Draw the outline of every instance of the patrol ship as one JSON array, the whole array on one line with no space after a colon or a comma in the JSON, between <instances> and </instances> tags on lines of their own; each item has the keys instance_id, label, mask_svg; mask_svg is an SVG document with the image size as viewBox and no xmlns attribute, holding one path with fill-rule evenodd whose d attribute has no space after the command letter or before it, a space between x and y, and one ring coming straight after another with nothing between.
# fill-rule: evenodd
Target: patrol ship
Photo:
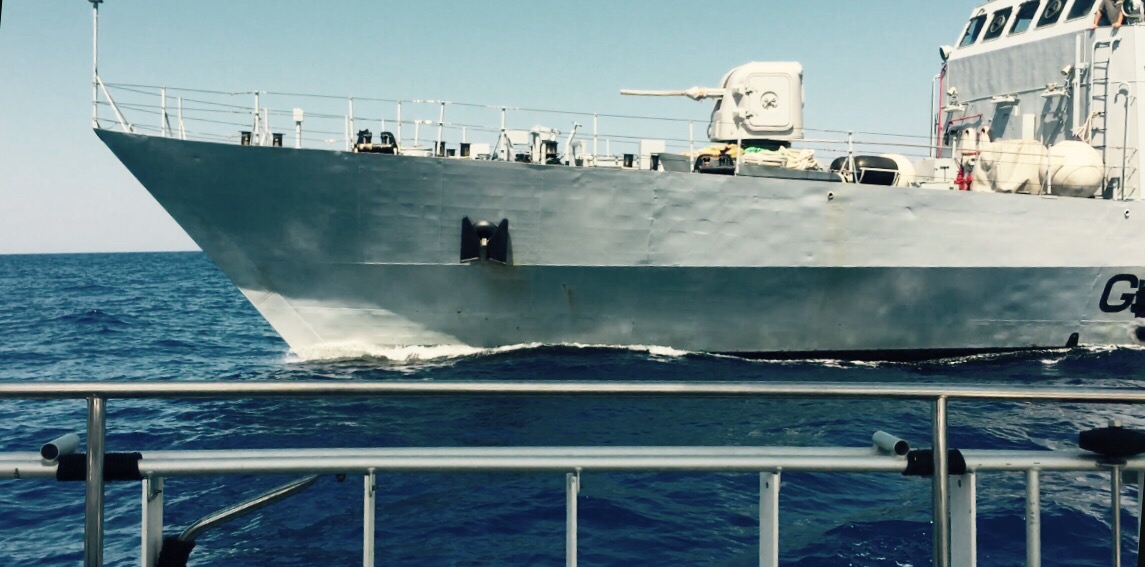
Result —
<instances>
[{"instance_id":1,"label":"patrol ship","mask_svg":"<svg viewBox=\"0 0 1145 567\"><path fill-rule=\"evenodd\" d=\"M524 131L494 126L488 143L450 145L441 136L427 149L403 135L399 101L395 133L357 130L352 105L344 120L347 143L344 151L291 147L267 127L270 111L255 101L249 124L234 141L196 139L185 132L180 98L178 127L172 126L170 96L162 94L163 125L150 135L131 121L93 68L93 119L97 134L298 354L334 344L386 347L417 345L499 346L521 344L660 345L682 350L767 356L911 359L989 351L1093 345L1132 345L1145 341L1145 247L1138 136L1145 125L1135 90L1142 80L1145 39L1140 10L1127 2L1124 14L1095 28L1099 5L1093 0L996 0L975 9L953 45L939 49L931 156L915 163L900 155L847 150L827 165L799 146L804 137L801 64L757 61L731 70L715 87L668 91L623 91L631 95L683 96L713 103L706 150L668 152L664 141L644 140L639 153L604 156L574 137L541 128ZM302 108L294 108L296 136L301 141Z\"/></svg>"}]
</instances>

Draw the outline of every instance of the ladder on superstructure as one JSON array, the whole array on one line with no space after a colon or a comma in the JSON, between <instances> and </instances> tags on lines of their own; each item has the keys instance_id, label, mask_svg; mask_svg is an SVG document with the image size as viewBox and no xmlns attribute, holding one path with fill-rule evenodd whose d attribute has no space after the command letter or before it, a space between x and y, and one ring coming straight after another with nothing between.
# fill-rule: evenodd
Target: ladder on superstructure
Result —
<instances>
[{"instance_id":1,"label":"ladder on superstructure","mask_svg":"<svg viewBox=\"0 0 1145 567\"><path fill-rule=\"evenodd\" d=\"M1090 55L1090 63L1088 73L1088 100L1087 134L1090 145L1101 152L1103 166L1103 192L1107 192L1109 176L1108 157L1108 121L1107 112L1109 99L1110 67L1115 40L1094 40Z\"/></svg>"}]
</instances>

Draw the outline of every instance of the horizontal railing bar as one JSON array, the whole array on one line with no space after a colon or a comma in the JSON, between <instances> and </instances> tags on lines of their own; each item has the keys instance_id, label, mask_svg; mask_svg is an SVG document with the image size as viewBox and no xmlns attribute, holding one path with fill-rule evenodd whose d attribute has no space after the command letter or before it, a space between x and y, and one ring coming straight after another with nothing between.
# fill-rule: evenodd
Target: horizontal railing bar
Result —
<instances>
[{"instance_id":1,"label":"horizontal railing bar","mask_svg":"<svg viewBox=\"0 0 1145 567\"><path fill-rule=\"evenodd\" d=\"M808 455L782 455L755 457L715 456L709 455L568 457L523 455L515 457L490 456L490 457L442 454L438 456L423 456L372 458L367 457L327 459L303 458L215 459L207 461L176 460L156 461L140 461L140 472L145 475L176 476L231 474L325 473L366 473L370 471L417 472L470 470L516 472L567 472L576 470L604 472L669 471L721 472L755 472L780 469L788 471L900 472L905 466L901 459L888 456L842 457L819 457Z\"/></svg>"},{"instance_id":2,"label":"horizontal railing bar","mask_svg":"<svg viewBox=\"0 0 1145 567\"><path fill-rule=\"evenodd\" d=\"M1086 470L1105 471L1109 470L1106 460L1096 454L1078 449L1069 450L1037 451L1002 450L965 450L961 451L966 461L968 470L972 472L990 471L994 472L1034 470L1045 471L1082 471ZM1145 470L1145 456L1127 458L1126 470Z\"/></svg>"},{"instance_id":3,"label":"horizontal railing bar","mask_svg":"<svg viewBox=\"0 0 1145 567\"><path fill-rule=\"evenodd\" d=\"M451 455L482 456L496 457L519 454L523 448L531 456L589 456L593 457L610 456L677 456L681 455L700 456L726 456L819 455L846 457L883 456L873 447L852 448L848 447L706 446L702 447L674 446L618 446L596 447L556 446L529 446L525 447L425 447L298 449L257 449L162 451L150 451L145 454L150 459L201 459L243 457L362 457L423 456L444 449L449 450Z\"/></svg>"},{"instance_id":4,"label":"horizontal railing bar","mask_svg":"<svg viewBox=\"0 0 1145 567\"><path fill-rule=\"evenodd\" d=\"M213 475L366 473L371 470L393 472L432 471L566 472L570 471L625 472L650 471L743 472L777 471L796 472L901 473L906 465L905 458L846 448L763 447L626 447L631 454L618 454L616 447L507 447L487 448L437 447L433 448L378 448L358 450L357 455L347 454L342 450L300 449L262 450L256 454L246 450L144 452L138 466L143 476L209 476ZM1078 450L1030 451L962 450L969 471L1104 471L1109 469L1096 455ZM0 459L0 478L54 478L57 465L30 458L22 461ZM1145 470L1145 456L1127 459L1124 470Z\"/></svg>"},{"instance_id":5,"label":"horizontal railing bar","mask_svg":"<svg viewBox=\"0 0 1145 567\"><path fill-rule=\"evenodd\" d=\"M510 381L451 382L398 381L376 382L337 382L315 381L285 382L228 382L206 381L154 382L59 381L7 383L0 384L0 399L58 399L96 397L123 399L138 398L330 397L349 396L541 396L762 397L929 399L944 397L951 399L1032 400L1118 404L1145 404L1145 389L931 385L923 384L869 384L794 382L529 382Z\"/></svg>"}]
</instances>

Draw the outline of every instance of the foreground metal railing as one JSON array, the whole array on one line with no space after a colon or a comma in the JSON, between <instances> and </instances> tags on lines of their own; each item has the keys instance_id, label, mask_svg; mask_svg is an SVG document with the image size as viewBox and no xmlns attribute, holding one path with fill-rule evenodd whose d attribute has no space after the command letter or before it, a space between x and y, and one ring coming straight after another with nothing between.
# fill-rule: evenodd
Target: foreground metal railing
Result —
<instances>
[{"instance_id":1,"label":"foreground metal railing","mask_svg":"<svg viewBox=\"0 0 1145 567\"><path fill-rule=\"evenodd\" d=\"M1113 518L1112 564L1120 565L1120 496L1123 471L1145 471L1145 459L1129 453L1111 458L1083 451L947 451L947 403L951 400L990 400L1122 404L1145 404L1145 390L1115 389L829 383L570 382L429 382L336 383L324 382L260 383L198 382L38 382L0 385L0 399L86 399L88 403L84 565L102 566L105 459L106 403L110 399L305 397L309 398L430 396L717 397L852 398L929 400L932 404L932 453L912 453L909 459L898 440L881 432L874 435L874 448L754 447L551 447L320 449L208 451L156 451L143 454L136 473L143 484L142 566L154 566L162 543L162 479L169 476L293 473L354 473L364 475L364 565L373 565L374 474L380 471L456 471L495 470L565 472L567 496L566 563L576 565L576 500L582 472L656 470L743 472L760 472L760 565L778 565L778 497L781 471L844 472L901 472L913 466L952 474L916 473L932 477L934 532L934 565L975 565L975 474L981 471L1025 471L1027 476L1027 565L1040 565L1039 475L1041 471L1109 471L1111 478ZM44 453L0 453L0 478L42 478L57 477L59 448L53 445ZM965 471L952 472L950 455L965 461ZM74 438L60 438L59 443L75 448ZM283 495L302 488L287 486L280 489ZM269 503L269 496L250 506Z\"/></svg>"}]
</instances>

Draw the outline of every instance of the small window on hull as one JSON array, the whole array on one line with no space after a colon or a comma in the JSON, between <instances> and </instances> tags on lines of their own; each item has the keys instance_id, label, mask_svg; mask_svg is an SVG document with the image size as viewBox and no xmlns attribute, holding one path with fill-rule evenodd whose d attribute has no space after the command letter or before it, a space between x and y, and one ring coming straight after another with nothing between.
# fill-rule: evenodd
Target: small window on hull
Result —
<instances>
[{"instance_id":1,"label":"small window on hull","mask_svg":"<svg viewBox=\"0 0 1145 567\"><path fill-rule=\"evenodd\" d=\"M996 11L992 17L983 39L984 41L994 39L1002 35L1010 18L1012 11L1012 7Z\"/></svg>"},{"instance_id":2,"label":"small window on hull","mask_svg":"<svg viewBox=\"0 0 1145 567\"><path fill-rule=\"evenodd\" d=\"M1097 0L1076 0L1068 15L1067 20L1071 20L1092 14L1094 5Z\"/></svg>"},{"instance_id":3,"label":"small window on hull","mask_svg":"<svg viewBox=\"0 0 1145 567\"><path fill-rule=\"evenodd\" d=\"M1010 33L1015 34L1021 33L1028 30L1040 6L1041 0L1033 0L1035 1L1026 2L1020 5L1012 27Z\"/></svg>"},{"instance_id":4,"label":"small window on hull","mask_svg":"<svg viewBox=\"0 0 1145 567\"><path fill-rule=\"evenodd\" d=\"M1057 23L1063 12L1067 0L1049 0L1038 21L1037 26L1039 28Z\"/></svg>"},{"instance_id":5,"label":"small window on hull","mask_svg":"<svg viewBox=\"0 0 1145 567\"><path fill-rule=\"evenodd\" d=\"M986 15L981 15L971 19L966 29L966 31L962 39L959 44L959 47L964 47L973 44L978 38L984 26L986 19Z\"/></svg>"}]
</instances>

